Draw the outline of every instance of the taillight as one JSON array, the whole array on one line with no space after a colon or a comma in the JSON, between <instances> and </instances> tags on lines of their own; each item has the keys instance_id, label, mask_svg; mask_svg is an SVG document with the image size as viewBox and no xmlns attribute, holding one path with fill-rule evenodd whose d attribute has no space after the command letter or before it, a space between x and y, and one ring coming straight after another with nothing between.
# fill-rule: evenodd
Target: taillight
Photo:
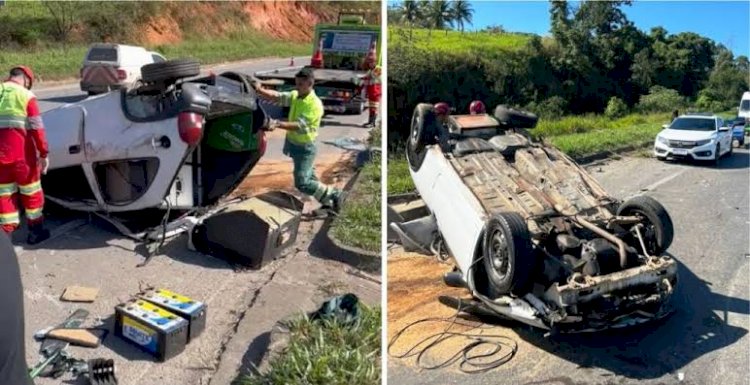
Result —
<instances>
[{"instance_id":1,"label":"taillight","mask_svg":"<svg viewBox=\"0 0 750 385\"><path fill-rule=\"evenodd\" d=\"M201 114L190 112L181 112L178 116L178 130L181 139L190 146L195 146L199 144L202 138L204 122L204 118Z\"/></svg>"},{"instance_id":2,"label":"taillight","mask_svg":"<svg viewBox=\"0 0 750 385\"><path fill-rule=\"evenodd\" d=\"M127 73L125 70L119 69L117 71L117 76L118 80L125 80L127 77Z\"/></svg>"}]
</instances>

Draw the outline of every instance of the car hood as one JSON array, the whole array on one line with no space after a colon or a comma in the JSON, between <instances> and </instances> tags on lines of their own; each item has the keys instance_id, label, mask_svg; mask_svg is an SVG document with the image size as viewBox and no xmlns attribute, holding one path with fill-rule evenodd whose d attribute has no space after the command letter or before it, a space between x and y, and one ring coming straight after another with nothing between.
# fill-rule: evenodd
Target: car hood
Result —
<instances>
[{"instance_id":1,"label":"car hood","mask_svg":"<svg viewBox=\"0 0 750 385\"><path fill-rule=\"evenodd\" d=\"M681 130L665 129L659 133L659 136L671 140L696 141L710 139L716 131L699 131Z\"/></svg>"}]
</instances>

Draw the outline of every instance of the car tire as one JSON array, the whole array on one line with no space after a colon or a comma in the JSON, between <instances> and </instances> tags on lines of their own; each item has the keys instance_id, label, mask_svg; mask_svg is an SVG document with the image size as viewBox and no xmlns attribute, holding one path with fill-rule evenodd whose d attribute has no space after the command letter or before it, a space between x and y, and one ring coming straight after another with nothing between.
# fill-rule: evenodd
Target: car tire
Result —
<instances>
[{"instance_id":1,"label":"car tire","mask_svg":"<svg viewBox=\"0 0 750 385\"><path fill-rule=\"evenodd\" d=\"M148 64L141 67L141 78L145 83L160 82L169 82L184 78L196 76L200 74L200 65L198 61L191 59L176 59L157 63Z\"/></svg>"},{"instance_id":2,"label":"car tire","mask_svg":"<svg viewBox=\"0 0 750 385\"><path fill-rule=\"evenodd\" d=\"M730 142L729 150L726 155L728 157L730 157L733 153L734 143L733 139L731 143Z\"/></svg>"},{"instance_id":3,"label":"car tire","mask_svg":"<svg viewBox=\"0 0 750 385\"><path fill-rule=\"evenodd\" d=\"M417 171L421 166L426 155L426 146L435 142L432 132L432 128L436 123L436 117L434 113L432 104L420 103L415 107L411 122L409 137L407 141L407 159L412 170Z\"/></svg>"},{"instance_id":4,"label":"car tire","mask_svg":"<svg viewBox=\"0 0 750 385\"><path fill-rule=\"evenodd\" d=\"M656 156L656 159L659 161L663 162L667 160L667 157L660 156Z\"/></svg>"},{"instance_id":5,"label":"car tire","mask_svg":"<svg viewBox=\"0 0 750 385\"><path fill-rule=\"evenodd\" d=\"M483 243L483 260L489 283L488 292L489 296L494 298L511 293L521 295L527 292L531 280L531 276L535 262L531 239L526 222L519 213L499 213L490 217L485 228Z\"/></svg>"},{"instance_id":6,"label":"car tire","mask_svg":"<svg viewBox=\"0 0 750 385\"><path fill-rule=\"evenodd\" d=\"M714 154L714 158L711 162L713 166L718 166L720 162L721 157L720 152L720 146L721 145L717 144Z\"/></svg>"},{"instance_id":7,"label":"car tire","mask_svg":"<svg viewBox=\"0 0 750 385\"><path fill-rule=\"evenodd\" d=\"M647 252L651 255L660 255L669 248L673 240L674 234L674 227L670 216L665 208L656 200L648 196L642 195L630 199L622 204L617 211L617 216L639 216L644 218L646 227L641 233L645 239L644 240ZM641 250L640 241L634 236L627 242L636 249Z\"/></svg>"}]
</instances>

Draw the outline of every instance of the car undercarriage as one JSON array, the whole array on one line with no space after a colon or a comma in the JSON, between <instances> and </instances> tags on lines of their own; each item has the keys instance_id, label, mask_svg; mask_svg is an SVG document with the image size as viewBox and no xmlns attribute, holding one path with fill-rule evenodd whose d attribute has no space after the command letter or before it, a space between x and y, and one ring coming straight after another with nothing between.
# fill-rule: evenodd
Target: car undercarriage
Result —
<instances>
[{"instance_id":1,"label":"car undercarriage","mask_svg":"<svg viewBox=\"0 0 750 385\"><path fill-rule=\"evenodd\" d=\"M459 115L447 117L436 117L430 105L422 104L415 111L407 155L416 187L429 212L428 216L392 226L399 234L425 249L438 242L456 261L459 270L446 276L447 283L468 288L479 303L498 314L543 328L567 332L596 330L630 325L660 318L669 313L668 303L676 282L677 262L664 253L673 239L673 224L664 206L647 196L637 196L624 202L609 196L596 180L570 158L555 148L533 140L526 130L536 125L536 116L499 106L494 115ZM460 212L452 211L446 205L461 206ZM456 228L451 221L465 222ZM451 184L442 185L449 175ZM472 230L472 221L480 224Z\"/></svg>"}]
</instances>

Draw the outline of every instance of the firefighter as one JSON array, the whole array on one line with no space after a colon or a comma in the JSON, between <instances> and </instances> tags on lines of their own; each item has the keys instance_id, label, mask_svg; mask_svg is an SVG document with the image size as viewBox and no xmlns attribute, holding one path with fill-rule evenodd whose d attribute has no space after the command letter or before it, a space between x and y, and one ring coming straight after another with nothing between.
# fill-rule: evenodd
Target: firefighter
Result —
<instances>
[{"instance_id":1,"label":"firefighter","mask_svg":"<svg viewBox=\"0 0 750 385\"><path fill-rule=\"evenodd\" d=\"M380 65L376 65L373 69L368 70L364 83L365 90L368 103L369 116L367 122L365 123L365 127L374 127L376 122L382 92L381 79L381 69Z\"/></svg>"},{"instance_id":2,"label":"firefighter","mask_svg":"<svg viewBox=\"0 0 750 385\"><path fill-rule=\"evenodd\" d=\"M476 115L485 114L486 110L485 106L483 102L479 100L475 100L470 103L469 110L471 115Z\"/></svg>"},{"instance_id":3,"label":"firefighter","mask_svg":"<svg viewBox=\"0 0 750 385\"><path fill-rule=\"evenodd\" d=\"M273 103L290 108L287 122L272 119L268 125L269 129L282 129L286 131L286 137L283 150L284 154L292 158L294 168L293 173L295 186L300 192L313 197L326 209L331 209L335 212L339 211L343 199L341 190L322 183L317 179L314 169L314 162L317 150L315 142L324 112L323 103L314 92L314 75L311 68L303 68L295 76L295 90L288 92L280 92L264 89L258 82L254 82L253 86L260 97Z\"/></svg>"},{"instance_id":4,"label":"firefighter","mask_svg":"<svg viewBox=\"0 0 750 385\"><path fill-rule=\"evenodd\" d=\"M0 85L0 224L4 232L9 234L18 228L20 221L16 199L19 195L26 216L29 229L27 243L36 244L49 238L49 231L44 227L42 211L45 202L40 180L40 173L46 173L49 164L47 143L38 104L35 95L31 92L34 76L30 68L23 66L16 66L11 69L9 79Z\"/></svg>"}]
</instances>

